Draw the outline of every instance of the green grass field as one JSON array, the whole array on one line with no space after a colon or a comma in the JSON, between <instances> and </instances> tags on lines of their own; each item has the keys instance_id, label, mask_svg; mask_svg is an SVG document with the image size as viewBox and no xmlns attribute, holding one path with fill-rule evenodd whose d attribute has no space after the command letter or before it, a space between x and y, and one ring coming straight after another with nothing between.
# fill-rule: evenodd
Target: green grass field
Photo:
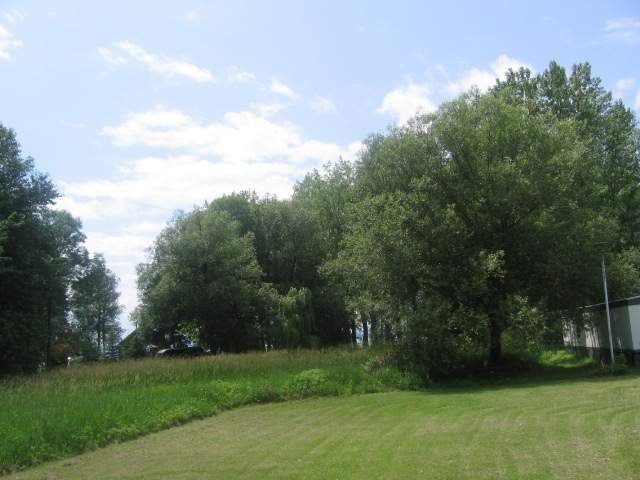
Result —
<instances>
[{"instance_id":1,"label":"green grass field","mask_svg":"<svg viewBox=\"0 0 640 480\"><path fill-rule=\"evenodd\" d=\"M121 444L114 445L67 460L48 464L8 477L14 479L304 479L609 479L640 479L640 376L624 376L464 388L451 386L420 392L394 392L338 398L323 398L241 408Z\"/></svg>"},{"instance_id":2,"label":"green grass field","mask_svg":"<svg viewBox=\"0 0 640 480\"><path fill-rule=\"evenodd\" d=\"M39 375L0 382L0 473L40 463L48 460L68 457L78 453L180 424L195 418L201 418L242 405L297 399L312 396L342 396L360 393L381 392L408 387L408 379L392 369L383 369L370 376L363 367L377 352L357 349L334 349L324 351L278 352L230 355L192 359L151 359L87 365L57 370Z\"/></svg>"},{"instance_id":3,"label":"green grass field","mask_svg":"<svg viewBox=\"0 0 640 480\"><path fill-rule=\"evenodd\" d=\"M457 380L414 392L416 381L388 367L369 374L364 366L381 351L336 349L325 351L277 352L187 359L155 359L88 365L5 381L0 385L0 464L5 473L51 460L61 460L17 473L15 478L417 478L429 474L431 478L640 478L640 449L640 378L636 371L621 377L606 375L596 364L561 352L542 355L533 370L511 377ZM186 426L170 428L199 418Z\"/></svg>"}]
</instances>

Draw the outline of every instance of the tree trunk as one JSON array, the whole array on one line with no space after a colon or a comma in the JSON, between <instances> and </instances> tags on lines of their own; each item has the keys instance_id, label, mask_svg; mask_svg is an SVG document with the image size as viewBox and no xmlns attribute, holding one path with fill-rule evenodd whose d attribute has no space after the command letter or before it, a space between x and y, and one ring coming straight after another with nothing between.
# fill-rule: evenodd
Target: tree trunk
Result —
<instances>
[{"instance_id":1,"label":"tree trunk","mask_svg":"<svg viewBox=\"0 0 640 480\"><path fill-rule=\"evenodd\" d=\"M380 323L375 315L369 315L370 321L370 339L371 343L375 345L381 341L382 334L381 330Z\"/></svg>"},{"instance_id":2,"label":"tree trunk","mask_svg":"<svg viewBox=\"0 0 640 480\"><path fill-rule=\"evenodd\" d=\"M104 340L103 335L102 319L99 315L96 324L97 336L98 354L100 359L102 359L103 353L103 344Z\"/></svg>"},{"instance_id":3,"label":"tree trunk","mask_svg":"<svg viewBox=\"0 0 640 480\"><path fill-rule=\"evenodd\" d=\"M357 338L356 333L357 329L355 320L354 318L351 322L351 341L353 345L356 345L357 343Z\"/></svg>"},{"instance_id":4,"label":"tree trunk","mask_svg":"<svg viewBox=\"0 0 640 480\"><path fill-rule=\"evenodd\" d=\"M362 318L363 338L363 346L368 346L369 344L369 333L368 318L368 314L364 314L360 317Z\"/></svg>"},{"instance_id":5,"label":"tree trunk","mask_svg":"<svg viewBox=\"0 0 640 480\"><path fill-rule=\"evenodd\" d=\"M392 336L391 333L391 327L389 323L385 321L381 321L382 340L383 344L390 341Z\"/></svg>"},{"instance_id":6,"label":"tree trunk","mask_svg":"<svg viewBox=\"0 0 640 480\"><path fill-rule=\"evenodd\" d=\"M50 366L51 348L52 326L52 309L53 311L52 303L52 299L50 298L48 299L47 314L47 336L46 351L46 355L45 364L47 368Z\"/></svg>"}]
</instances>

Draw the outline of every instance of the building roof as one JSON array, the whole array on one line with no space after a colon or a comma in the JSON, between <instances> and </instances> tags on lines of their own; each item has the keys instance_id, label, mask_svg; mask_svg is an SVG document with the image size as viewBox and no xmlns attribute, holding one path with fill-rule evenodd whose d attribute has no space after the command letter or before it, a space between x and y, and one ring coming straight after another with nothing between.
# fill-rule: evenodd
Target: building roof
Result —
<instances>
[{"instance_id":1,"label":"building roof","mask_svg":"<svg viewBox=\"0 0 640 480\"><path fill-rule=\"evenodd\" d=\"M619 299L613 300L609 302L609 308L615 307L633 305L640 305L640 295L636 296L628 297L623 299ZM595 310L605 309L605 302L591 305L585 307L586 309Z\"/></svg>"}]
</instances>

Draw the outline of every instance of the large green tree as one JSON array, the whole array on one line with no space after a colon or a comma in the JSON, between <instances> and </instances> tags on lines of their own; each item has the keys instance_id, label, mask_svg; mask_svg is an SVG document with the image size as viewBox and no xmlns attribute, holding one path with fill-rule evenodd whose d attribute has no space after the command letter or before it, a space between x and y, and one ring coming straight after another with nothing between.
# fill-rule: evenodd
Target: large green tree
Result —
<instances>
[{"instance_id":1,"label":"large green tree","mask_svg":"<svg viewBox=\"0 0 640 480\"><path fill-rule=\"evenodd\" d=\"M33 159L23 157L13 131L0 125L0 372L11 372L35 369L46 357L47 345L51 344L51 333L54 314L59 312L59 302L52 306L53 296L59 297L60 286L57 266L52 265L57 261L55 236L49 227L56 224L49 207L57 196L52 183L47 176L35 171Z\"/></svg>"},{"instance_id":2,"label":"large green tree","mask_svg":"<svg viewBox=\"0 0 640 480\"><path fill-rule=\"evenodd\" d=\"M172 343L179 340L179 332L189 331L212 350L237 351L260 348L271 341L266 337L270 319L270 293L262 281L262 272L256 259L252 233L241 234L241 224L226 213L210 207L196 209L191 213L178 215L155 241L150 262L139 266L139 287L144 310L140 315L147 319L146 330L163 342Z\"/></svg>"},{"instance_id":3,"label":"large green tree","mask_svg":"<svg viewBox=\"0 0 640 480\"><path fill-rule=\"evenodd\" d=\"M117 290L118 280L115 274L107 268L106 261L102 255L97 254L87 260L85 266L72 284L71 302L73 315L73 323L81 341L82 354L88 358L100 358L119 342L122 331L117 318L123 309L118 302L119 294Z\"/></svg>"},{"instance_id":4,"label":"large green tree","mask_svg":"<svg viewBox=\"0 0 640 480\"><path fill-rule=\"evenodd\" d=\"M508 73L505 81L499 81L492 91L502 93L509 102L525 106L528 111L534 114L545 113L562 120L570 119L575 123L578 136L585 145L587 154L591 157L591 167L599 188L598 195L592 197L599 209L615 220L615 242L608 248L613 251L637 246L640 230L636 215L640 207L639 158L640 138L634 113L619 100L613 102L612 95L602 85L601 79L592 75L591 66L587 63L577 64L572 67L570 75L558 62L551 62L548 68L537 76L525 69Z\"/></svg>"},{"instance_id":5,"label":"large green tree","mask_svg":"<svg viewBox=\"0 0 640 480\"><path fill-rule=\"evenodd\" d=\"M263 281L272 285L285 303L280 310L280 325L283 337L278 344L291 347L305 346L332 345L348 341L350 315L338 286L323 276L320 271L325 261L337 253L344 219L339 210L344 203L338 189L329 186L332 176L311 172L297 187L292 199L279 200L273 197L259 198L252 194L244 193L225 196L213 201L210 207L227 213L241 223L241 232L253 232L257 259L264 274ZM288 320L286 312L292 312L291 305L296 305L296 312L304 311L304 322L294 320L301 315L295 312Z\"/></svg>"},{"instance_id":6,"label":"large green tree","mask_svg":"<svg viewBox=\"0 0 640 480\"><path fill-rule=\"evenodd\" d=\"M491 363L500 361L503 331L523 325L522 317L540 318L531 312L544 312L559 325L558 314L573 311L597 297L600 244L634 243L634 225L628 225L628 218L637 218L634 188L638 184L637 151L633 149L633 130L620 106L602 107L611 98L575 80L569 80L568 106L583 102L577 113L561 115L523 93L518 101L514 86L497 88L485 95L474 91L442 106L436 114L416 118L406 126L370 138L357 169L357 215L340 260L354 285L383 305L389 318L395 318L396 329L415 343L414 352L427 352L422 360L435 370L447 368L445 358L471 345L486 345ZM592 139L598 122L608 125L617 118L623 125L616 136L605 130L602 138L616 138L617 154ZM529 73L521 70L522 90L527 92ZM612 181L612 164L623 172ZM545 102L560 93L546 93ZM575 74L590 78L577 67ZM559 72L541 75L555 77Z\"/></svg>"},{"instance_id":7,"label":"large green tree","mask_svg":"<svg viewBox=\"0 0 640 480\"><path fill-rule=\"evenodd\" d=\"M33 160L22 156L14 132L0 125L0 373L31 371L42 365L50 365L62 360L52 351L53 347L72 335L68 318L70 285L81 275L87 260L87 253L83 243L85 238L79 221L66 212L52 209L52 205L58 195L51 181L47 176L36 171Z\"/></svg>"},{"instance_id":8,"label":"large green tree","mask_svg":"<svg viewBox=\"0 0 640 480\"><path fill-rule=\"evenodd\" d=\"M147 339L160 343L174 343L183 338L186 331L196 332L200 340L214 349L235 350L332 345L348 341L351 317L339 287L321 274L320 269L328 257L337 253L339 240L327 237L320 206L320 192L315 188L323 185L324 179L309 177L291 199L279 200L273 197L260 198L249 192L225 195L187 214L178 214L155 241L150 262L139 267L139 286L144 306L135 314ZM322 202L330 197L324 192Z\"/></svg>"},{"instance_id":9,"label":"large green tree","mask_svg":"<svg viewBox=\"0 0 640 480\"><path fill-rule=\"evenodd\" d=\"M46 287L46 294L42 299L46 304L46 339L45 362L48 366L53 362L51 349L53 341L63 335L68 328L67 315L69 308L69 287L82 273L88 259L88 254L83 244L85 237L81 230L81 222L65 211L49 210L42 215L43 237L46 247L46 252L40 259L42 263L39 270Z\"/></svg>"}]
</instances>

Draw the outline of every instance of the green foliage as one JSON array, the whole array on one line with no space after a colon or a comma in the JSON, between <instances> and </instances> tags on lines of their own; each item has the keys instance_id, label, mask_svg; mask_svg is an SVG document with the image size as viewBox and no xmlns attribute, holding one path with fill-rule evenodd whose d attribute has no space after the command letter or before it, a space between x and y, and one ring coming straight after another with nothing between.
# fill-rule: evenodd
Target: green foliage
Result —
<instances>
[{"instance_id":1,"label":"green foliage","mask_svg":"<svg viewBox=\"0 0 640 480\"><path fill-rule=\"evenodd\" d=\"M324 395L335 394L336 392L331 390L328 373L324 370L315 368L301 372L293 377L287 384L285 388L289 396L303 398L312 395Z\"/></svg>"},{"instance_id":2,"label":"green foliage","mask_svg":"<svg viewBox=\"0 0 640 480\"><path fill-rule=\"evenodd\" d=\"M344 286L348 304L358 311L374 312L392 325L394 336L398 337L397 361L427 381L455 370L469 353L484 348L492 366L501 362L503 337L526 350L561 344L560 317L576 315L580 307L600 298L601 281L599 265L604 243L611 262L612 284L621 295L638 287L638 218L640 214L638 138L633 113L612 99L586 64L575 66L570 77L554 62L547 71L535 76L525 70L509 74L506 82L500 82L487 95L473 91L441 106L436 113L415 118L407 124L370 137L355 171L355 193L350 222L338 256L327 263L324 269Z\"/></svg>"},{"instance_id":3,"label":"green foliage","mask_svg":"<svg viewBox=\"0 0 640 480\"><path fill-rule=\"evenodd\" d=\"M51 365L61 361L62 343L71 344L67 341L70 335L67 315L69 308L68 293L71 282L76 278L87 256L80 222L66 212L51 209L52 204L58 195L51 181L47 176L36 171L32 159L23 157L13 131L0 125L0 374L35 370L43 364Z\"/></svg>"},{"instance_id":4,"label":"green foliage","mask_svg":"<svg viewBox=\"0 0 640 480\"><path fill-rule=\"evenodd\" d=\"M184 329L188 327L191 332L196 332L201 342L216 351L244 351L248 349L262 349L270 318L266 315L273 310L264 304L273 297L266 294L261 278L263 274L256 260L252 233L240 234L241 225L226 213L215 209L213 205L204 209L196 209L191 215L179 215L173 223L162 232L156 241L150 263L139 266L139 286L141 294L143 311L140 315L148 319L143 328L165 337L171 340L167 343L183 338Z\"/></svg>"},{"instance_id":5,"label":"green foliage","mask_svg":"<svg viewBox=\"0 0 640 480\"><path fill-rule=\"evenodd\" d=\"M373 372L372 376L382 384L387 386L401 390L417 389L421 387L425 384L418 378L411 373L402 372L396 368L388 367L383 367Z\"/></svg>"},{"instance_id":6,"label":"green foliage","mask_svg":"<svg viewBox=\"0 0 640 480\"><path fill-rule=\"evenodd\" d=\"M319 268L331 251L323 242L324 229L320 222L320 206L307 190L321 180L309 180L293 200L279 201L272 197L258 198L249 192L221 197L187 214L179 214L156 239L150 262L139 266L139 288L142 299L141 310L137 313L144 338L155 343L168 344L185 340L184 325L198 331L197 340L215 350L234 351L291 347L314 347L338 344L347 341L350 316L338 288L320 275Z\"/></svg>"},{"instance_id":7,"label":"green foliage","mask_svg":"<svg viewBox=\"0 0 640 480\"><path fill-rule=\"evenodd\" d=\"M607 271L609 288L609 295L611 299L628 297L637 295L640 291L640 247L625 247L620 251L608 255L606 267Z\"/></svg>"},{"instance_id":8,"label":"green foliage","mask_svg":"<svg viewBox=\"0 0 640 480\"><path fill-rule=\"evenodd\" d=\"M282 333L282 340L284 345L291 348L302 346L306 347L317 346L313 344L314 321L313 312L311 305L311 293L309 289L292 287L285 295L280 297L280 318Z\"/></svg>"},{"instance_id":9,"label":"green foliage","mask_svg":"<svg viewBox=\"0 0 640 480\"><path fill-rule=\"evenodd\" d=\"M73 315L73 324L81 340L80 352L85 358L96 359L103 356L109 349L113 349L119 342L121 337L121 327L116 319L123 309L118 303L119 294L117 290L117 276L107 268L105 258L98 254L87 260L86 264L73 282L71 300Z\"/></svg>"}]
</instances>

